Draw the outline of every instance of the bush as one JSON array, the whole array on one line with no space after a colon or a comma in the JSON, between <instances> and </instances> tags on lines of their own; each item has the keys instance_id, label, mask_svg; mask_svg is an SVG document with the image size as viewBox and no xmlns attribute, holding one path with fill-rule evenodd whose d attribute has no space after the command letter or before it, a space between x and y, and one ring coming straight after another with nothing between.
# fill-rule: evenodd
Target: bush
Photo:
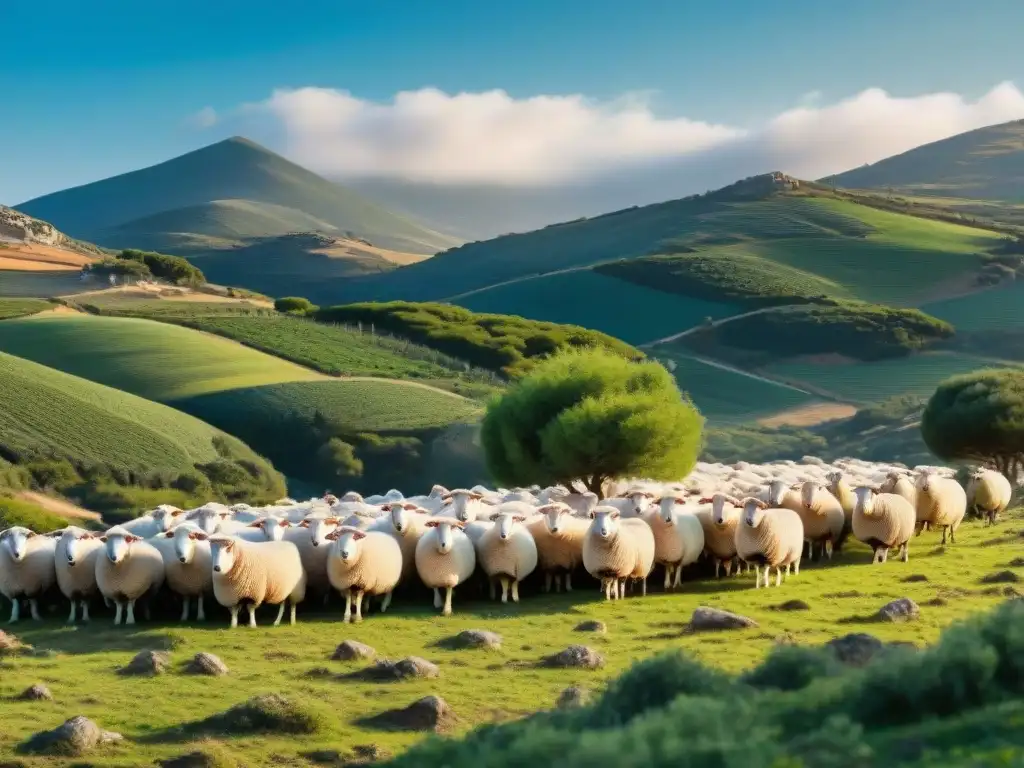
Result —
<instances>
[{"instance_id":1,"label":"bush","mask_svg":"<svg viewBox=\"0 0 1024 768\"><path fill-rule=\"evenodd\" d=\"M282 313L297 315L304 315L311 314L319 308L307 299L302 297L284 297L274 300L274 306L275 310Z\"/></svg>"},{"instance_id":2,"label":"bush","mask_svg":"<svg viewBox=\"0 0 1024 768\"><path fill-rule=\"evenodd\" d=\"M84 268L87 271L103 277L114 275L121 277L129 277L137 279L147 279L153 276L146 264L131 260L125 260L109 257L93 263Z\"/></svg>"},{"instance_id":3,"label":"bush","mask_svg":"<svg viewBox=\"0 0 1024 768\"><path fill-rule=\"evenodd\" d=\"M147 271L154 277L179 285L199 286L206 282L204 273L182 257L132 249L127 249L120 252L117 258L126 262L144 265Z\"/></svg>"},{"instance_id":4,"label":"bush","mask_svg":"<svg viewBox=\"0 0 1024 768\"><path fill-rule=\"evenodd\" d=\"M742 682L754 688L793 691L802 689L819 679L841 674L843 667L834 654L826 649L785 645L775 648L761 664L742 678Z\"/></svg>"}]
</instances>

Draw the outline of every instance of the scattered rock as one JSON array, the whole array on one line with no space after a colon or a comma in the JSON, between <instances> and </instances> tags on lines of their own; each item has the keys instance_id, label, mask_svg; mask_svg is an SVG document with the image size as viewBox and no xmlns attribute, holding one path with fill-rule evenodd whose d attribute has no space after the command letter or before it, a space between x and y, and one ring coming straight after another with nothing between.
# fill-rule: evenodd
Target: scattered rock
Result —
<instances>
[{"instance_id":1,"label":"scattered rock","mask_svg":"<svg viewBox=\"0 0 1024 768\"><path fill-rule=\"evenodd\" d=\"M478 648L497 649L501 648L502 637L496 633L484 630L465 630L452 637L443 640L438 643L439 646L454 649Z\"/></svg>"},{"instance_id":2,"label":"scattered rock","mask_svg":"<svg viewBox=\"0 0 1024 768\"><path fill-rule=\"evenodd\" d=\"M318 732L325 723L324 718L304 701L297 701L278 694L263 694L254 697L223 712L185 726L184 730L192 734L204 733L237 735L263 733L298 734L310 734Z\"/></svg>"},{"instance_id":3,"label":"scattered rock","mask_svg":"<svg viewBox=\"0 0 1024 768\"><path fill-rule=\"evenodd\" d=\"M596 620L586 620L576 625L573 631L582 632L593 632L603 634L607 631L606 626L603 622Z\"/></svg>"},{"instance_id":4,"label":"scattered rock","mask_svg":"<svg viewBox=\"0 0 1024 768\"><path fill-rule=\"evenodd\" d=\"M202 749L157 762L161 768L237 768L239 763L226 748L215 742L207 742Z\"/></svg>"},{"instance_id":5,"label":"scattered rock","mask_svg":"<svg viewBox=\"0 0 1024 768\"><path fill-rule=\"evenodd\" d=\"M588 692L584 689L578 686L570 686L562 691L558 698L555 706L559 709L570 709L584 706L589 698Z\"/></svg>"},{"instance_id":6,"label":"scattered rock","mask_svg":"<svg viewBox=\"0 0 1024 768\"><path fill-rule=\"evenodd\" d=\"M948 605L948 600L940 596L938 596L923 603L928 606L939 607Z\"/></svg>"},{"instance_id":7,"label":"scattered rock","mask_svg":"<svg viewBox=\"0 0 1024 768\"><path fill-rule=\"evenodd\" d=\"M145 650L140 652L125 666L118 670L119 675L137 675L142 676L147 675L151 676L160 674L167 670L170 664L170 655L164 651Z\"/></svg>"},{"instance_id":8,"label":"scattered rock","mask_svg":"<svg viewBox=\"0 0 1024 768\"><path fill-rule=\"evenodd\" d=\"M429 695L404 708L388 710L360 721L362 726L391 730L443 732L459 721L455 714L441 697Z\"/></svg>"},{"instance_id":9,"label":"scattered rock","mask_svg":"<svg viewBox=\"0 0 1024 768\"><path fill-rule=\"evenodd\" d=\"M19 654L32 647L23 643L15 636L0 630L0 657Z\"/></svg>"},{"instance_id":10,"label":"scattered rock","mask_svg":"<svg viewBox=\"0 0 1024 768\"><path fill-rule=\"evenodd\" d=\"M314 679L320 679L333 677L335 673L329 668L320 666L322 667L314 667L303 673L303 678Z\"/></svg>"},{"instance_id":11,"label":"scattered rock","mask_svg":"<svg viewBox=\"0 0 1024 768\"><path fill-rule=\"evenodd\" d=\"M53 697L49 689L41 683L37 683L28 688L16 697L18 700L27 701L52 701Z\"/></svg>"},{"instance_id":12,"label":"scattered rock","mask_svg":"<svg viewBox=\"0 0 1024 768\"><path fill-rule=\"evenodd\" d=\"M884 643L874 636L864 633L852 633L832 640L826 643L825 647L831 649L839 661L845 664L856 667L863 667L885 647Z\"/></svg>"},{"instance_id":13,"label":"scattered rock","mask_svg":"<svg viewBox=\"0 0 1024 768\"><path fill-rule=\"evenodd\" d=\"M758 623L749 618L716 608L701 606L694 610L690 621L689 628L694 631L711 630L734 629L757 627Z\"/></svg>"},{"instance_id":14,"label":"scattered rock","mask_svg":"<svg viewBox=\"0 0 1024 768\"><path fill-rule=\"evenodd\" d=\"M1009 563L1009 567L1016 567L1014 568L1024 567L1024 558L1018 557L1013 560Z\"/></svg>"},{"instance_id":15,"label":"scattered rock","mask_svg":"<svg viewBox=\"0 0 1024 768\"><path fill-rule=\"evenodd\" d=\"M1004 587L1001 591L1002 596L1009 598L1020 598L1021 594L1018 590L1013 587L1008 585Z\"/></svg>"},{"instance_id":16,"label":"scattered rock","mask_svg":"<svg viewBox=\"0 0 1024 768\"><path fill-rule=\"evenodd\" d=\"M981 579L981 583L986 584L1018 583L1022 578L1012 571L1007 570L1003 570L986 575Z\"/></svg>"},{"instance_id":17,"label":"scattered rock","mask_svg":"<svg viewBox=\"0 0 1024 768\"><path fill-rule=\"evenodd\" d=\"M928 582L929 580L927 576L923 574L912 574L902 579L902 583L913 583Z\"/></svg>"},{"instance_id":18,"label":"scattered rock","mask_svg":"<svg viewBox=\"0 0 1024 768\"><path fill-rule=\"evenodd\" d=\"M94 722L83 716L77 716L66 721L55 729L38 733L34 735L21 745L21 752L55 755L74 757L82 755L90 751L100 744L119 740L123 737L119 733L103 731Z\"/></svg>"},{"instance_id":19,"label":"scattered rock","mask_svg":"<svg viewBox=\"0 0 1024 768\"><path fill-rule=\"evenodd\" d=\"M358 768L362 766L369 766L391 757L389 753L375 744L357 745L346 755L336 750L325 749L300 753L300 756L313 763L319 765L332 766L336 768Z\"/></svg>"},{"instance_id":20,"label":"scattered rock","mask_svg":"<svg viewBox=\"0 0 1024 768\"><path fill-rule=\"evenodd\" d=\"M337 646L331 658L338 661L346 661L362 659L371 659L376 656L376 652L372 647L354 640L346 640Z\"/></svg>"},{"instance_id":21,"label":"scattered rock","mask_svg":"<svg viewBox=\"0 0 1024 768\"><path fill-rule=\"evenodd\" d=\"M544 658L541 662L541 666L561 668L573 668L596 669L604 666L604 658L596 651L586 646L578 645L572 645L562 651Z\"/></svg>"},{"instance_id":22,"label":"scattered rock","mask_svg":"<svg viewBox=\"0 0 1024 768\"><path fill-rule=\"evenodd\" d=\"M396 662L385 660L379 660L369 667L353 673L348 677L359 679L384 682L417 678L436 678L440 676L440 668L433 663L419 657L412 656Z\"/></svg>"},{"instance_id":23,"label":"scattered rock","mask_svg":"<svg viewBox=\"0 0 1024 768\"><path fill-rule=\"evenodd\" d=\"M794 600L790 600L775 606L775 610L782 611L801 611L810 610L810 605L803 600L795 599Z\"/></svg>"},{"instance_id":24,"label":"scattered rock","mask_svg":"<svg viewBox=\"0 0 1024 768\"><path fill-rule=\"evenodd\" d=\"M903 597L888 603L879 610L877 616L880 620L893 622L913 620L918 618L920 614L919 606L909 598Z\"/></svg>"},{"instance_id":25,"label":"scattered rock","mask_svg":"<svg viewBox=\"0 0 1024 768\"><path fill-rule=\"evenodd\" d=\"M199 674L213 676L219 676L226 675L229 671L227 666L216 656L205 652L201 652L196 654L186 667L185 672L192 674Z\"/></svg>"}]
</instances>

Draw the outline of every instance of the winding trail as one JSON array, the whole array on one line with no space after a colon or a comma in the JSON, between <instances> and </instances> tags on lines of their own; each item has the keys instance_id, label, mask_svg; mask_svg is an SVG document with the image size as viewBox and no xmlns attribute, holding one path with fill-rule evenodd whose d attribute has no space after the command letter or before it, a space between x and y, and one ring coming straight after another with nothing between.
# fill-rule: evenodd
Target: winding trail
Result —
<instances>
[{"instance_id":1,"label":"winding trail","mask_svg":"<svg viewBox=\"0 0 1024 768\"><path fill-rule=\"evenodd\" d=\"M778 305L780 306L763 307L743 313L712 321L710 325L703 324L689 328L681 332L665 337L636 345L640 349L652 347L660 344L672 342L685 337L698 331L717 327L724 324L749 317L766 313L772 311L780 310L789 305Z\"/></svg>"},{"instance_id":2,"label":"winding trail","mask_svg":"<svg viewBox=\"0 0 1024 768\"><path fill-rule=\"evenodd\" d=\"M459 293L440 299L441 302L449 302L469 296L488 291L497 288L528 281L569 273L591 270L598 263L593 263L583 266L577 266L554 271L537 274L532 274L500 282L490 284L486 286Z\"/></svg>"}]
</instances>

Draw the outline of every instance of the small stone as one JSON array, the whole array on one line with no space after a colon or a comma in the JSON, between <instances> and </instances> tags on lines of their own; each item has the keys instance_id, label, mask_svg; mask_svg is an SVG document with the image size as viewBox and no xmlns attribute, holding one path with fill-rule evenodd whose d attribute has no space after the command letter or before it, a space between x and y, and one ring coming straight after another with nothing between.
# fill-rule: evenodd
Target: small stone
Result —
<instances>
[{"instance_id":1,"label":"small stone","mask_svg":"<svg viewBox=\"0 0 1024 768\"><path fill-rule=\"evenodd\" d=\"M758 626L757 622L749 618L723 610L711 607L701 606L694 610L689 625L690 629L697 631L706 630L715 630L749 628Z\"/></svg>"},{"instance_id":2,"label":"small stone","mask_svg":"<svg viewBox=\"0 0 1024 768\"><path fill-rule=\"evenodd\" d=\"M880 620L893 622L917 619L920 614L919 606L909 598L904 597L890 602L884 606L879 610L877 615Z\"/></svg>"},{"instance_id":3,"label":"small stone","mask_svg":"<svg viewBox=\"0 0 1024 768\"><path fill-rule=\"evenodd\" d=\"M194 658L188 664L185 671L191 674L199 674L213 676L219 676L226 675L229 671L227 666L216 656L212 654L204 652L196 653Z\"/></svg>"},{"instance_id":4,"label":"small stone","mask_svg":"<svg viewBox=\"0 0 1024 768\"><path fill-rule=\"evenodd\" d=\"M55 729L38 733L29 738L22 746L23 752L67 756L78 756L83 755L102 743L121 740L122 736L118 733L103 731L94 722L83 716L77 716L66 721Z\"/></svg>"},{"instance_id":5,"label":"small stone","mask_svg":"<svg viewBox=\"0 0 1024 768\"><path fill-rule=\"evenodd\" d=\"M369 667L353 673L348 677L383 682L419 678L428 679L440 677L440 668L433 663L419 657L409 657L399 661L379 660Z\"/></svg>"},{"instance_id":6,"label":"small stone","mask_svg":"<svg viewBox=\"0 0 1024 768\"><path fill-rule=\"evenodd\" d=\"M125 666L118 670L118 674L128 676L136 675L143 676L147 675L151 676L160 674L167 670L170 664L170 655L164 651L145 650L140 652Z\"/></svg>"},{"instance_id":7,"label":"small stone","mask_svg":"<svg viewBox=\"0 0 1024 768\"><path fill-rule=\"evenodd\" d=\"M371 659L376 656L376 652L372 647L354 640L346 640L337 646L332 656L332 660L345 661L364 659Z\"/></svg>"},{"instance_id":8,"label":"small stone","mask_svg":"<svg viewBox=\"0 0 1024 768\"><path fill-rule=\"evenodd\" d=\"M775 609L781 611L801 611L810 610L810 605L803 600L796 599L787 601L775 606Z\"/></svg>"},{"instance_id":9,"label":"small stone","mask_svg":"<svg viewBox=\"0 0 1024 768\"><path fill-rule=\"evenodd\" d=\"M1008 563L1009 567L1019 568L1020 567L1024 567L1024 558L1018 557Z\"/></svg>"},{"instance_id":10,"label":"small stone","mask_svg":"<svg viewBox=\"0 0 1024 768\"><path fill-rule=\"evenodd\" d=\"M444 641L440 644L450 648L475 648L498 649L501 647L502 637L496 633L484 630L466 630Z\"/></svg>"},{"instance_id":11,"label":"small stone","mask_svg":"<svg viewBox=\"0 0 1024 768\"><path fill-rule=\"evenodd\" d=\"M388 710L377 715L363 719L360 723L365 726L387 729L410 731L429 731L440 732L448 729L459 720L444 700L440 696L429 695L402 709Z\"/></svg>"},{"instance_id":12,"label":"small stone","mask_svg":"<svg viewBox=\"0 0 1024 768\"><path fill-rule=\"evenodd\" d=\"M572 668L595 669L603 667L605 662L603 656L595 650L583 645L572 645L564 650L546 657L541 662L542 666L561 668Z\"/></svg>"},{"instance_id":13,"label":"small stone","mask_svg":"<svg viewBox=\"0 0 1024 768\"><path fill-rule=\"evenodd\" d=\"M596 620L586 620L576 625L573 631L582 632L591 632L603 634L607 631L606 626L603 622Z\"/></svg>"},{"instance_id":14,"label":"small stone","mask_svg":"<svg viewBox=\"0 0 1024 768\"><path fill-rule=\"evenodd\" d=\"M901 580L905 583L913 583L928 582L929 580L927 576L923 574L912 574Z\"/></svg>"},{"instance_id":15,"label":"small stone","mask_svg":"<svg viewBox=\"0 0 1024 768\"><path fill-rule=\"evenodd\" d=\"M584 689L578 686L570 686L562 691L558 698L555 706L559 709L572 709L581 707L585 705L589 697L588 692Z\"/></svg>"},{"instance_id":16,"label":"small stone","mask_svg":"<svg viewBox=\"0 0 1024 768\"><path fill-rule=\"evenodd\" d=\"M40 682L31 686L18 695L17 699L24 701L52 701L53 697L49 689Z\"/></svg>"},{"instance_id":17,"label":"small stone","mask_svg":"<svg viewBox=\"0 0 1024 768\"><path fill-rule=\"evenodd\" d=\"M1012 571L1007 570L1003 570L986 575L981 579L981 583L986 584L1018 583L1022 578Z\"/></svg>"},{"instance_id":18,"label":"small stone","mask_svg":"<svg viewBox=\"0 0 1024 768\"><path fill-rule=\"evenodd\" d=\"M885 648L884 643L874 636L864 633L852 633L832 640L826 643L825 647L831 649L838 660L845 664L856 667L861 667L865 665L880 652Z\"/></svg>"}]
</instances>

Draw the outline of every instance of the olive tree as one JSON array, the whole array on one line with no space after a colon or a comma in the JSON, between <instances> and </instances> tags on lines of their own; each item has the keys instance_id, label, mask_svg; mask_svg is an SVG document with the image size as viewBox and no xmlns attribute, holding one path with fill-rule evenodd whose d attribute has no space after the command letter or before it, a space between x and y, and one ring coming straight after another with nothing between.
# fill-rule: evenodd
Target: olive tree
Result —
<instances>
[{"instance_id":1,"label":"olive tree","mask_svg":"<svg viewBox=\"0 0 1024 768\"><path fill-rule=\"evenodd\" d=\"M998 469L1013 482L1024 458L1024 369L985 369L947 379L940 384L928 402L922 415L921 432L925 443L934 454L944 460L967 460L985 463Z\"/></svg>"},{"instance_id":2,"label":"olive tree","mask_svg":"<svg viewBox=\"0 0 1024 768\"><path fill-rule=\"evenodd\" d=\"M512 388L489 404L482 426L481 437L489 471L499 483L514 486L563 484L570 488L577 479L600 497L605 480L619 477L642 477L657 480L677 480L691 472L701 448L702 415L679 389L670 373L657 362L632 362L609 351L591 349L565 351L542 362Z\"/></svg>"}]
</instances>

